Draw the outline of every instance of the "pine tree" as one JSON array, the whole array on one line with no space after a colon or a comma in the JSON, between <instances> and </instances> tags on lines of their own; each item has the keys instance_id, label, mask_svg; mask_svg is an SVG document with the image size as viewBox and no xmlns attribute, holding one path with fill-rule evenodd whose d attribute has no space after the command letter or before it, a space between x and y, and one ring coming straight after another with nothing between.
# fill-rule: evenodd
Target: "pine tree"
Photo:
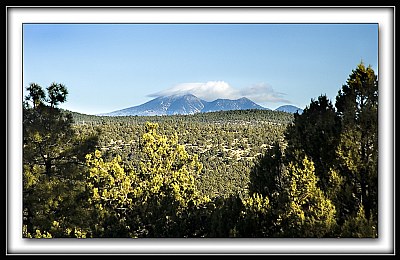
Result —
<instances>
[{"instance_id":1,"label":"pine tree","mask_svg":"<svg viewBox=\"0 0 400 260\"><path fill-rule=\"evenodd\" d=\"M79 226L85 218L82 195L84 191L83 178L80 173L83 168L84 155L93 149L97 142L97 135L78 136L73 127L72 115L58 108L58 104L66 101L68 91L64 85L53 83L47 89L47 94L38 84L32 83L27 89L28 93L23 104L23 222L26 231L23 235L36 234L52 231L52 236L64 236L65 231ZM68 232L70 236L75 236L74 232Z\"/></svg>"},{"instance_id":2,"label":"pine tree","mask_svg":"<svg viewBox=\"0 0 400 260\"><path fill-rule=\"evenodd\" d=\"M336 112L331 102L326 95L320 95L317 100L312 99L310 104L306 107L301 115L297 113L294 116L294 122L286 129L285 138L288 143L287 149L285 151L288 161L292 161L296 160L296 153L299 151L306 155L314 162L316 173L319 178L319 184L322 189L326 190L328 186L329 176L330 169L336 167L336 156L335 151L338 144L340 129L340 122L337 117Z\"/></svg>"},{"instance_id":3,"label":"pine tree","mask_svg":"<svg viewBox=\"0 0 400 260\"><path fill-rule=\"evenodd\" d=\"M266 196L270 197L276 192L282 192L282 181L284 169L285 167L284 162L283 149L279 143L280 142L275 142L269 150L265 154L258 158L258 161L256 165L252 170L250 174L249 194L257 193Z\"/></svg>"},{"instance_id":4,"label":"pine tree","mask_svg":"<svg viewBox=\"0 0 400 260\"><path fill-rule=\"evenodd\" d=\"M305 156L301 164L290 162L287 168L287 173L289 178L286 184L285 194L282 194L286 199L281 215L277 220L277 222L281 228L281 232L277 234L278 236L289 237L329 237L335 229L336 223L335 215L336 211L334 206L331 200L327 199L323 191L317 185L318 178L315 174L314 164Z\"/></svg>"},{"instance_id":5,"label":"pine tree","mask_svg":"<svg viewBox=\"0 0 400 260\"><path fill-rule=\"evenodd\" d=\"M129 219L132 215L131 210L136 207L135 194L135 185L139 180L138 176L131 170L126 170L122 165L122 161L120 156L116 156L110 161L105 161L102 157L102 153L97 150L92 154L86 155L86 163L89 168L86 180L86 188L89 194L88 197L90 216L87 220L87 226L89 226L93 237L137 237L137 231L141 228L139 224L134 222Z\"/></svg>"},{"instance_id":6,"label":"pine tree","mask_svg":"<svg viewBox=\"0 0 400 260\"><path fill-rule=\"evenodd\" d=\"M350 215L355 215L357 212L357 204L362 204L366 219L370 219L371 213L373 221L377 221L378 201L378 83L377 78L371 66L367 67L361 62L357 67L349 76L346 85L343 85L336 98L336 106L343 128L341 133L340 140L337 150L337 154L340 161L340 171L346 180L347 185L351 185L351 191L356 199L348 206Z\"/></svg>"},{"instance_id":7,"label":"pine tree","mask_svg":"<svg viewBox=\"0 0 400 260\"><path fill-rule=\"evenodd\" d=\"M87 181L91 196L90 201L94 210L94 215L98 215L101 221L94 227L96 236L109 237L176 237L195 236L199 230L197 226L192 226L195 221L191 215L205 203L209 201L207 197L201 197L198 192L194 183L196 175L200 173L202 166L196 155L192 156L187 153L183 145L178 144L177 134L167 137L157 133L158 124L146 122L145 132L140 140L138 155L140 162L137 168L129 170L124 168L119 157L114 158L109 162L104 161L99 150L92 154L87 155L87 163L90 168Z\"/></svg>"}]
</instances>

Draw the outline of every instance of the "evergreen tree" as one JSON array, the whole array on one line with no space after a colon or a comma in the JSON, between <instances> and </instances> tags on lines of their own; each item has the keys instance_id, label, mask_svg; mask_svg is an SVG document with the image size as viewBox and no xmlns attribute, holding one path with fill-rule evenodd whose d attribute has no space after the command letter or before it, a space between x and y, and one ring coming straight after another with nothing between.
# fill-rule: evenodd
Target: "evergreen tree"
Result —
<instances>
[{"instance_id":1,"label":"evergreen tree","mask_svg":"<svg viewBox=\"0 0 400 260\"><path fill-rule=\"evenodd\" d=\"M136 223L130 219L133 214L131 212L136 205L135 194L135 185L139 180L138 176L131 170L127 170L122 166L121 157L117 156L108 161L103 160L101 151L96 150L93 154L86 155L86 162L89 169L86 179L86 188L88 192L89 211L90 213L87 222L92 237L137 237L138 233L141 228L140 223Z\"/></svg>"},{"instance_id":2,"label":"evergreen tree","mask_svg":"<svg viewBox=\"0 0 400 260\"><path fill-rule=\"evenodd\" d=\"M330 237L332 233L335 229L336 223L335 215L336 211L332 201L327 198L322 190L317 185L318 178L315 174L314 164L305 156L301 164L290 162L287 168L288 179L285 185L286 189L282 195L286 201L283 208L281 216L277 220L277 224L281 227L281 231L276 235L284 237Z\"/></svg>"},{"instance_id":3,"label":"evergreen tree","mask_svg":"<svg viewBox=\"0 0 400 260\"><path fill-rule=\"evenodd\" d=\"M350 191L357 201L350 201L347 207L351 216L357 214L358 205L362 204L366 219L370 219L371 213L373 221L377 221L378 212L378 84L377 77L371 67L367 67L361 62L352 72L347 80L347 84L343 85L336 98L336 107L343 127L342 132L337 150L337 154L340 161L340 171L346 180L346 184L351 187Z\"/></svg>"},{"instance_id":4,"label":"evergreen tree","mask_svg":"<svg viewBox=\"0 0 400 260\"><path fill-rule=\"evenodd\" d=\"M275 210L272 207L268 198L258 193L254 193L248 197L241 200L243 209L240 213L238 220L237 227L235 227L237 237L253 237L251 238L271 237L275 231L276 216L273 214Z\"/></svg>"},{"instance_id":5,"label":"evergreen tree","mask_svg":"<svg viewBox=\"0 0 400 260\"><path fill-rule=\"evenodd\" d=\"M196 236L200 229L192 224L196 222L190 214L196 212L202 204L209 201L207 197L201 197L198 192L194 183L196 175L200 173L202 166L199 162L196 155L192 156L188 154L183 146L178 144L177 134L167 137L157 133L158 125L147 122L145 126L145 132L140 140L139 157L140 162L137 168L132 170L127 170L122 166L120 156L106 163L98 150L92 155L87 155L87 163L90 168L87 183L91 195L90 201L94 209L94 215L100 216L100 222L95 226L96 236L109 237L175 237Z\"/></svg>"},{"instance_id":6,"label":"evergreen tree","mask_svg":"<svg viewBox=\"0 0 400 260\"><path fill-rule=\"evenodd\" d=\"M257 193L266 196L270 197L276 192L282 192L282 182L284 167L285 169L283 152L280 143L276 141L268 151L265 154L258 158L256 165L252 170L250 174L249 190L249 194Z\"/></svg>"},{"instance_id":7,"label":"evergreen tree","mask_svg":"<svg viewBox=\"0 0 400 260\"><path fill-rule=\"evenodd\" d=\"M364 211L363 205L360 205L356 216L348 218L344 223L341 229L341 237L348 238L377 238L377 229L374 219L373 221L372 214L368 220Z\"/></svg>"},{"instance_id":8,"label":"evergreen tree","mask_svg":"<svg viewBox=\"0 0 400 260\"><path fill-rule=\"evenodd\" d=\"M60 103L65 102L68 91L64 85L53 83L47 89L47 97L45 92L38 84L32 83L27 89L28 93L23 104L23 208L24 218L23 222L26 231L25 235L38 233L54 229L53 235L62 235L67 228L74 228L80 225L84 219L83 213L78 211L84 211L82 204L83 184L83 177L80 173L84 162L84 155L94 148L97 142L97 135L91 135L83 137L77 135L73 127L73 120L71 114L64 112L56 106ZM68 232L74 237L74 232Z\"/></svg>"},{"instance_id":9,"label":"evergreen tree","mask_svg":"<svg viewBox=\"0 0 400 260\"><path fill-rule=\"evenodd\" d=\"M301 115L297 113L294 114L294 120L293 124L289 125L285 134L285 138L288 143L287 149L285 151L288 161L292 161L296 160L296 152L301 151L306 155L314 162L316 173L319 178L319 184L322 189L326 190L328 186L329 176L330 169L335 167L336 163L336 155L335 151L338 144L340 129L340 124L334 108L331 102L326 95L320 95L316 101L312 99L310 104L306 107Z\"/></svg>"}]
</instances>

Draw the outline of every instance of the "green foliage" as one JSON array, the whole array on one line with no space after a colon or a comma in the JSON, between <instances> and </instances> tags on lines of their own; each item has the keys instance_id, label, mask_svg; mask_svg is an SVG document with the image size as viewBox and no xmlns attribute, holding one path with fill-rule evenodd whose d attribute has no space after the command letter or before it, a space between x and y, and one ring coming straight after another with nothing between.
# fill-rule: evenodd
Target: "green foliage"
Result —
<instances>
[{"instance_id":1,"label":"green foliage","mask_svg":"<svg viewBox=\"0 0 400 260\"><path fill-rule=\"evenodd\" d=\"M271 235L270 229L274 220L271 211L272 211L270 203L268 197L264 197L263 195L257 193L253 193L252 196L247 197L242 200L243 206L243 210L242 210L239 218L237 230L238 234L237 236L244 237L251 237L255 238L260 237L270 237Z\"/></svg>"},{"instance_id":2,"label":"green foliage","mask_svg":"<svg viewBox=\"0 0 400 260\"><path fill-rule=\"evenodd\" d=\"M46 97L46 95L42 88L42 87L35 83L32 83L26 88L29 93L30 94L25 97L25 101L24 105L29 105L26 102L31 102L34 108L42 104L43 104L44 101Z\"/></svg>"},{"instance_id":3,"label":"green foliage","mask_svg":"<svg viewBox=\"0 0 400 260\"><path fill-rule=\"evenodd\" d=\"M234 197L233 195L226 197L222 197L222 196L214 198L211 202L207 204L206 211L203 215L202 223L206 226L205 235L207 237L217 238L236 237L240 236L237 230L238 221L241 214L244 209L243 205L242 200L239 196L235 195Z\"/></svg>"},{"instance_id":4,"label":"green foliage","mask_svg":"<svg viewBox=\"0 0 400 260\"><path fill-rule=\"evenodd\" d=\"M328 186L326 192L326 196L333 201L336 201L335 205L339 205L337 204L340 203L340 196L343 192L343 186L345 182L345 178L339 174L336 170L332 169L331 169L329 173L329 179Z\"/></svg>"},{"instance_id":5,"label":"green foliage","mask_svg":"<svg viewBox=\"0 0 400 260\"><path fill-rule=\"evenodd\" d=\"M290 179L288 180L286 193L288 197L282 217L281 224L283 237L320 237L329 236L336 224L335 215L336 212L335 207L331 201L327 199L322 190L317 185L317 179L313 162L306 157L303 160L301 165L289 163L288 168L288 175Z\"/></svg>"},{"instance_id":6,"label":"green foliage","mask_svg":"<svg viewBox=\"0 0 400 260\"><path fill-rule=\"evenodd\" d=\"M134 188L132 185L139 179L133 171L127 171L120 165L121 161L121 157L115 157L109 162L105 162L101 157L101 152L97 150L92 154L86 155L86 162L89 169L86 184L89 195L88 201L90 206L91 216L89 224L94 237L120 237L135 236L135 227L130 228L127 218L129 215L128 211L130 211L134 204Z\"/></svg>"},{"instance_id":7,"label":"green foliage","mask_svg":"<svg viewBox=\"0 0 400 260\"><path fill-rule=\"evenodd\" d=\"M51 236L56 237L63 234L66 229L82 225L85 220L85 203L83 198L84 188L83 178L80 173L83 169L82 161L83 155L96 145L97 136L89 134L85 137L77 136L73 126L72 116L56 107L57 103L64 102L68 93L63 85L54 83L48 88L48 99L42 88L36 84L32 84L26 89L30 92L25 99L23 114L23 211L24 215L23 222L26 227L26 234L36 234L30 236L35 237ZM52 227L55 222L59 223L57 230Z\"/></svg>"},{"instance_id":8,"label":"green foliage","mask_svg":"<svg viewBox=\"0 0 400 260\"><path fill-rule=\"evenodd\" d=\"M54 107L60 103L64 103L68 94L67 88L62 84L53 83L47 88L48 96L48 102L49 102L51 107Z\"/></svg>"},{"instance_id":9,"label":"green foliage","mask_svg":"<svg viewBox=\"0 0 400 260\"><path fill-rule=\"evenodd\" d=\"M28 238L52 238L58 237L79 238L86 238L87 236L87 232L79 228L69 228L63 229L58 221L53 221L52 225L49 232L47 231L41 231L40 229L36 229L34 233L34 234L29 233L27 229L27 225L23 225L23 237Z\"/></svg>"},{"instance_id":10,"label":"green foliage","mask_svg":"<svg viewBox=\"0 0 400 260\"><path fill-rule=\"evenodd\" d=\"M301 115L262 110L224 111L184 116L183 115L144 117L105 117L84 115L59 109L58 105L66 101L68 92L64 85L53 83L44 91L39 85L32 83L27 89L28 93L23 104L23 217L22 236L28 238L72 238L107 237L132 238L155 237L306 237L377 237L378 195L378 136L377 132L378 82L373 70L360 63L337 95L335 106L323 94L306 107Z\"/></svg>"},{"instance_id":11,"label":"green foliage","mask_svg":"<svg viewBox=\"0 0 400 260\"><path fill-rule=\"evenodd\" d=\"M377 191L378 175L378 84L377 77L371 67L366 67L361 63L353 70L348 79L346 85L343 85L336 98L336 107L343 126L342 132L337 150L336 149L340 164L340 171L353 186L352 192L358 201L347 207L352 209L348 214L354 214L356 209L355 205L362 202L368 220L371 213L373 218L377 221L378 201L378 193Z\"/></svg>"},{"instance_id":12,"label":"green foliage","mask_svg":"<svg viewBox=\"0 0 400 260\"><path fill-rule=\"evenodd\" d=\"M366 218L364 208L361 204L355 217L349 217L344 223L341 230L341 237L348 238L378 238L377 227L377 223L372 220L372 214L369 219Z\"/></svg>"},{"instance_id":13,"label":"green foliage","mask_svg":"<svg viewBox=\"0 0 400 260\"><path fill-rule=\"evenodd\" d=\"M200 198L194 182L197 175L199 175L202 169L202 164L199 163L197 155L191 156L187 153L183 145L178 144L177 133L167 138L156 133L158 124L146 123L146 133L142 136L140 168L138 170L141 180L139 187L141 194L142 200L151 211L148 212L144 211L144 219L153 224L149 230L149 236L156 237L175 236L174 231L179 230L179 218L185 208L189 207L196 207L205 201L208 201L206 197Z\"/></svg>"},{"instance_id":14,"label":"green foliage","mask_svg":"<svg viewBox=\"0 0 400 260\"><path fill-rule=\"evenodd\" d=\"M197 156L190 156L182 145L178 144L176 134L168 138L157 133L158 124L146 123L146 130L141 139L141 144L139 153L140 163L138 169L125 171L121 164L121 159L118 155L109 162L105 162L101 157L101 152L97 151L92 155L87 155L87 163L90 168L87 183L91 195L90 202L96 210L93 212L98 216L95 228L96 236L137 237L172 237L188 235L182 231L187 231L188 227L182 225L185 212L189 209L196 210L201 204L209 201L207 197L200 197L194 183L196 175L201 171L202 165L198 161ZM114 225L107 225L107 230L99 229L98 226L103 227L105 223L114 223Z\"/></svg>"},{"instance_id":15,"label":"green foliage","mask_svg":"<svg viewBox=\"0 0 400 260\"><path fill-rule=\"evenodd\" d=\"M273 142L281 142L286 125L294 115L282 112L257 110L247 111L229 111L190 115L185 116L181 115L145 117L134 116L112 117L87 116L74 114L76 129L83 135L87 132L92 132L100 130L99 137L99 148L102 152L104 157L111 161L113 157L120 155L125 168L139 169L140 156L139 152L140 148L141 138L145 132L146 119L158 124L157 133L169 136L176 132L178 136L178 143L184 146L187 153L198 155L198 160L204 165L201 171L195 178L195 184L200 193L211 198L218 196L228 196L247 193L247 188L252 167L258 162L258 157L268 149Z\"/></svg>"},{"instance_id":16,"label":"green foliage","mask_svg":"<svg viewBox=\"0 0 400 260\"><path fill-rule=\"evenodd\" d=\"M280 144L276 142L265 154L259 157L256 165L253 169L250 176L249 190L249 194L258 193L265 196L272 196L276 192L281 192L283 188L282 186L284 175L283 177L284 167L285 169L284 161L283 152Z\"/></svg>"},{"instance_id":17,"label":"green foliage","mask_svg":"<svg viewBox=\"0 0 400 260\"><path fill-rule=\"evenodd\" d=\"M312 99L310 105L306 107L301 115L295 114L293 124L289 125L285 134L285 138L288 143L288 146L286 150L286 156L290 162L291 161L296 160L296 152L301 151L309 157L315 164L316 173L319 178L319 184L323 189L327 188L329 176L329 170L336 166L336 157L335 150L338 143L340 131L340 121L331 102L325 95L320 95L316 101Z\"/></svg>"}]
</instances>

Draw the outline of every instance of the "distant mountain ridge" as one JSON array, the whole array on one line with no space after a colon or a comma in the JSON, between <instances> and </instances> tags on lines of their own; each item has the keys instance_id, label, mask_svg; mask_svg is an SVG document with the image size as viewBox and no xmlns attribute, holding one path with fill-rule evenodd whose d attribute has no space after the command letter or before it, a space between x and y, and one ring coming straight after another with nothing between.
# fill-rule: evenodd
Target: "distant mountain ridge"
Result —
<instances>
[{"instance_id":1,"label":"distant mountain ridge","mask_svg":"<svg viewBox=\"0 0 400 260\"><path fill-rule=\"evenodd\" d=\"M227 111L230 110L238 110L255 109L270 110L267 108L263 107L259 105L247 98L243 97L242 98L234 100L226 99L219 99L209 102L204 101L204 105L205 105L202 112Z\"/></svg>"},{"instance_id":2,"label":"distant mountain ridge","mask_svg":"<svg viewBox=\"0 0 400 260\"><path fill-rule=\"evenodd\" d=\"M292 105L285 105L281 106L275 109L275 111L280 111L290 113L294 113L299 112L297 113L301 114L303 113L303 109L300 108Z\"/></svg>"},{"instance_id":3,"label":"distant mountain ridge","mask_svg":"<svg viewBox=\"0 0 400 260\"><path fill-rule=\"evenodd\" d=\"M189 115L197 113L202 113L219 111L238 110L256 109L267 110L271 109L259 105L245 97L234 100L226 99L218 99L210 102L201 99L191 94L186 94L184 95L180 95L162 96L158 97L140 105L114 111L108 113L100 114L102 116L143 116L176 115Z\"/></svg>"}]
</instances>

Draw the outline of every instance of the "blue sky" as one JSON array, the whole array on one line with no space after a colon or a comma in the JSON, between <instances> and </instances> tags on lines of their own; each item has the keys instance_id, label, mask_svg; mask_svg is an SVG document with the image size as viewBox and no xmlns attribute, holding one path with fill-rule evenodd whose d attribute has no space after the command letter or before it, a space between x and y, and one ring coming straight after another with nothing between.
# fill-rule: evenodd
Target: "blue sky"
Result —
<instances>
[{"instance_id":1,"label":"blue sky","mask_svg":"<svg viewBox=\"0 0 400 260\"><path fill-rule=\"evenodd\" d=\"M25 89L30 83L36 83L45 88L53 82L65 84L69 92L67 102L60 107L74 111L89 114L105 113L141 104L160 95L183 93L191 93L206 100L213 100L217 98L228 98L233 99L245 96L265 107L273 109L286 104L291 104L303 108L320 95L325 94L334 102L338 91L361 60L367 65L371 65L377 74L378 67L378 24L23 24L23 84Z\"/></svg>"}]
</instances>

